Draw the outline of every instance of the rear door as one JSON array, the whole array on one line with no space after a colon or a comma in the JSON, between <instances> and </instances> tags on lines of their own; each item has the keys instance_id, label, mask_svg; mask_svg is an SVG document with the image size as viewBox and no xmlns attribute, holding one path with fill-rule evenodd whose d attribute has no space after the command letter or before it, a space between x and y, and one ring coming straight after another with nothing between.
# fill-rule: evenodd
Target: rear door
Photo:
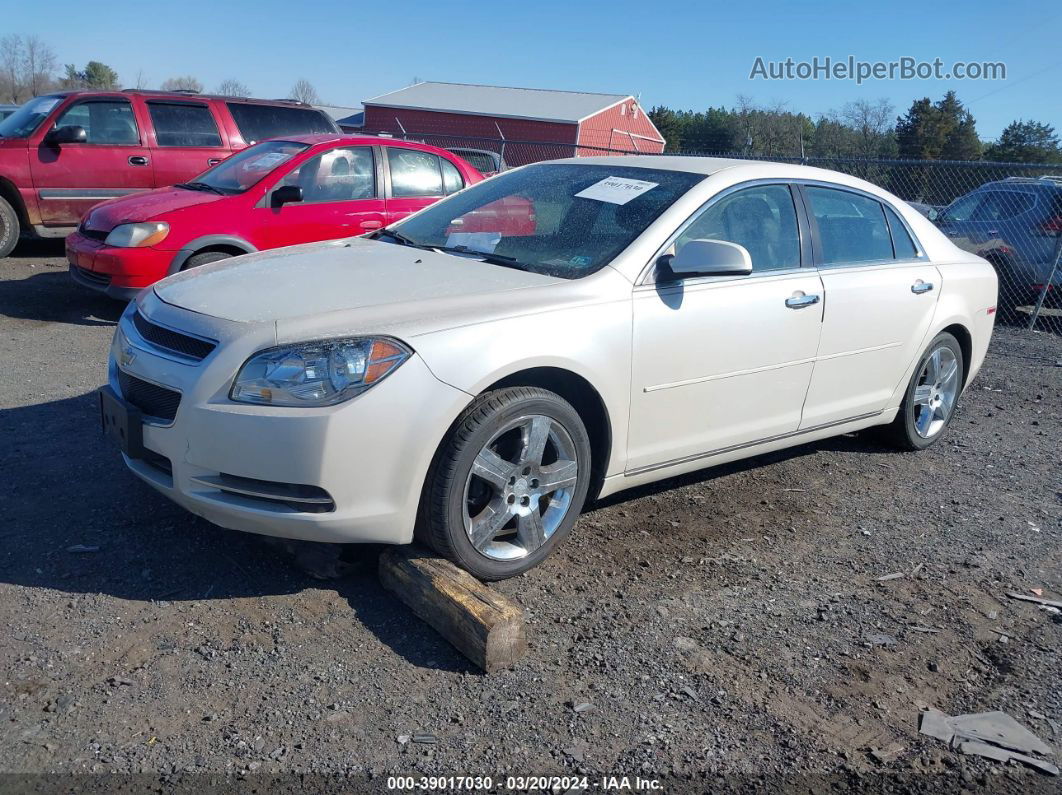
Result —
<instances>
[{"instance_id":1,"label":"rear door","mask_svg":"<svg viewBox=\"0 0 1062 795\"><path fill-rule=\"evenodd\" d=\"M161 187L191 180L230 154L230 150L223 140L219 127L219 121L209 103L198 100L168 99L149 99L145 102L153 133L149 137L156 186Z\"/></svg>"},{"instance_id":2,"label":"rear door","mask_svg":"<svg viewBox=\"0 0 1062 795\"><path fill-rule=\"evenodd\" d=\"M941 275L920 250L899 215L874 197L857 191L820 185L805 185L801 188L813 230L816 260L824 288L826 306L818 352L801 422L802 430L881 412L923 347L941 287Z\"/></svg>"},{"instance_id":3,"label":"rear door","mask_svg":"<svg viewBox=\"0 0 1062 795\"><path fill-rule=\"evenodd\" d=\"M31 172L41 212L42 223L46 226L75 226L89 208L103 200L153 188L154 181L150 150L147 145L143 124L129 98L116 96L79 99L60 112L53 127L78 126L85 129L87 137L86 143L41 144L30 151Z\"/></svg>"},{"instance_id":4,"label":"rear door","mask_svg":"<svg viewBox=\"0 0 1062 795\"><path fill-rule=\"evenodd\" d=\"M384 148L386 155L385 174L389 187L387 198L387 224L393 223L463 188L465 183L461 174L452 162L433 153L412 149L388 146Z\"/></svg>"},{"instance_id":5,"label":"rear door","mask_svg":"<svg viewBox=\"0 0 1062 795\"><path fill-rule=\"evenodd\" d=\"M383 226L385 222L385 202L380 194L376 163L376 147L368 146L334 147L300 162L277 182L253 211L256 244L262 249L360 235ZM273 207L271 197L276 188L290 185L302 188L303 201Z\"/></svg>"}]
</instances>

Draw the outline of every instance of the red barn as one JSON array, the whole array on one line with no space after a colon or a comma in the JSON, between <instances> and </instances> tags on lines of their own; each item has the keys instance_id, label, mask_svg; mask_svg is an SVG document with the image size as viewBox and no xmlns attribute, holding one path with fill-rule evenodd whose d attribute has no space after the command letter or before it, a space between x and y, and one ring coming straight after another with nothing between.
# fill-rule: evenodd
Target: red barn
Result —
<instances>
[{"instance_id":1,"label":"red barn","mask_svg":"<svg viewBox=\"0 0 1062 795\"><path fill-rule=\"evenodd\" d=\"M447 148L464 147L499 151L510 166L552 158L604 154L603 150L651 154L662 153L665 141L633 96L450 83L423 82L365 101L365 130L418 139Z\"/></svg>"}]
</instances>

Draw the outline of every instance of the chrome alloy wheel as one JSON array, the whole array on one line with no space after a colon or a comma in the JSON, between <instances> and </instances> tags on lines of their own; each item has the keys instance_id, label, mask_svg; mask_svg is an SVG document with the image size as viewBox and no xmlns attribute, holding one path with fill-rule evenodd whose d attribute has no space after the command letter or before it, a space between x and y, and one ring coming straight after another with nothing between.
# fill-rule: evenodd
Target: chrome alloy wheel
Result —
<instances>
[{"instance_id":1,"label":"chrome alloy wheel","mask_svg":"<svg viewBox=\"0 0 1062 795\"><path fill-rule=\"evenodd\" d=\"M566 429L555 419L542 415L529 415L516 418L507 424L490 439L474 460L464 490L464 528L474 548L486 557L497 560L511 560L525 557L541 547L560 526L570 507L578 479L578 460L575 443Z\"/></svg>"},{"instance_id":2,"label":"chrome alloy wheel","mask_svg":"<svg viewBox=\"0 0 1062 795\"><path fill-rule=\"evenodd\" d=\"M913 395L913 402L915 411L914 424L915 431L920 437L928 439L937 435L947 423L955 406L959 391L959 366L954 352L947 347L942 346L934 349L923 365Z\"/></svg>"}]
</instances>

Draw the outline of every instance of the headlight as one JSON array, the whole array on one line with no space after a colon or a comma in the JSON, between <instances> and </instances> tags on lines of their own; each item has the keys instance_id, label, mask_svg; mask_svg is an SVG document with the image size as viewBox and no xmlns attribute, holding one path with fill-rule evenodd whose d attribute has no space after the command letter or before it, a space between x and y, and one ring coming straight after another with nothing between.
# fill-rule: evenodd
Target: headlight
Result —
<instances>
[{"instance_id":1,"label":"headlight","mask_svg":"<svg viewBox=\"0 0 1062 795\"><path fill-rule=\"evenodd\" d=\"M381 381L408 359L412 352L400 342L387 338L350 338L301 343L265 350L252 357L241 367L230 393L232 401L277 406L329 406L348 400Z\"/></svg>"},{"instance_id":2,"label":"headlight","mask_svg":"<svg viewBox=\"0 0 1062 795\"><path fill-rule=\"evenodd\" d=\"M108 235L105 241L106 245L118 247L145 247L154 245L165 239L169 231L169 224L164 222L146 222L125 224L114 227Z\"/></svg>"}]
</instances>

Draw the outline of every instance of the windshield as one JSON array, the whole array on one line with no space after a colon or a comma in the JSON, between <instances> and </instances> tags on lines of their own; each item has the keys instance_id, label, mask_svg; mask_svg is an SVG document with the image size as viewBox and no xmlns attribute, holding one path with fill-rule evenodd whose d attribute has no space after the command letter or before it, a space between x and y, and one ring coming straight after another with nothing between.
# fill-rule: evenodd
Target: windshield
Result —
<instances>
[{"instance_id":1,"label":"windshield","mask_svg":"<svg viewBox=\"0 0 1062 795\"><path fill-rule=\"evenodd\" d=\"M439 249L544 274L571 279L587 276L615 258L680 196L705 177L685 172L612 165L536 164L505 173L460 192L375 235L381 240Z\"/></svg>"},{"instance_id":2,"label":"windshield","mask_svg":"<svg viewBox=\"0 0 1062 795\"><path fill-rule=\"evenodd\" d=\"M244 192L297 155L309 148L309 144L287 141L268 141L250 147L228 158L199 176L194 181L179 184L178 187L228 194L234 194Z\"/></svg>"},{"instance_id":3,"label":"windshield","mask_svg":"<svg viewBox=\"0 0 1062 795\"><path fill-rule=\"evenodd\" d=\"M32 134L62 100L62 96L42 96L28 101L0 122L0 137L7 138L25 138Z\"/></svg>"}]
</instances>

